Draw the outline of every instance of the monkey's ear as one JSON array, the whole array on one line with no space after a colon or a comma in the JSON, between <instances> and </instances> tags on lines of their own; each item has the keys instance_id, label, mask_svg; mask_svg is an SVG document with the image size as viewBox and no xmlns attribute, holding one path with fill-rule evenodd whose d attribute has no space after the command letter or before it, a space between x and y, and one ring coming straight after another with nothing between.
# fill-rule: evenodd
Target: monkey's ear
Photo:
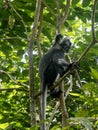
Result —
<instances>
[{"instance_id":1,"label":"monkey's ear","mask_svg":"<svg viewBox=\"0 0 98 130\"><path fill-rule=\"evenodd\" d=\"M60 42L63 37L61 34L57 34L55 40L56 43L60 43Z\"/></svg>"}]
</instances>

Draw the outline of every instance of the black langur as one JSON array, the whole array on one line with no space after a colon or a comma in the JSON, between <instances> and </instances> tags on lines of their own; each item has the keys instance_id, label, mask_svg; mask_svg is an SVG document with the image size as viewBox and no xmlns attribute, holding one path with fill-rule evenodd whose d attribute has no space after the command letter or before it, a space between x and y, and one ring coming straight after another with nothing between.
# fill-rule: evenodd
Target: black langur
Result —
<instances>
[{"instance_id":1,"label":"black langur","mask_svg":"<svg viewBox=\"0 0 98 130\"><path fill-rule=\"evenodd\" d=\"M66 72L68 70L69 64L65 61L64 57L64 53L68 53L70 49L72 44L69 39L64 37L60 34L58 34L55 39L55 41L53 45L50 49L41 59L39 65L39 70L42 86L42 110L41 112L42 116L42 120L46 120L46 104L47 92L47 88L50 89L50 92L53 97L55 97L55 95L59 95L60 93L60 91L58 90L55 89L57 88L51 89L51 87L57 78L59 74L59 77L63 76ZM46 130L46 126L44 122L42 125L42 130Z\"/></svg>"}]
</instances>

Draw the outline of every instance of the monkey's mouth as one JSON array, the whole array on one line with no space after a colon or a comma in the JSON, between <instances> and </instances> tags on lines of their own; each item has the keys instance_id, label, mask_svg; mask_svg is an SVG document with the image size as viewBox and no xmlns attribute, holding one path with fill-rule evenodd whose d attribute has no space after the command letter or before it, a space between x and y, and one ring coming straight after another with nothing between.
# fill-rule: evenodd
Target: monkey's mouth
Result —
<instances>
[{"instance_id":1,"label":"monkey's mouth","mask_svg":"<svg viewBox=\"0 0 98 130\"><path fill-rule=\"evenodd\" d=\"M65 43L62 44L62 50L63 48L64 52L68 53L70 51L71 45L71 44L68 45Z\"/></svg>"},{"instance_id":2,"label":"monkey's mouth","mask_svg":"<svg viewBox=\"0 0 98 130\"><path fill-rule=\"evenodd\" d=\"M69 53L70 49L64 48L66 49L64 49L66 53Z\"/></svg>"}]
</instances>

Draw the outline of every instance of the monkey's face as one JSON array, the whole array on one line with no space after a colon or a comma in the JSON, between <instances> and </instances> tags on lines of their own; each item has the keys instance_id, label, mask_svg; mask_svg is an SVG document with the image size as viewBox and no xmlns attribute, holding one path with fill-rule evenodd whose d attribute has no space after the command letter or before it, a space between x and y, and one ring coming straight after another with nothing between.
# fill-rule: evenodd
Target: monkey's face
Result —
<instances>
[{"instance_id":1,"label":"monkey's face","mask_svg":"<svg viewBox=\"0 0 98 130\"><path fill-rule=\"evenodd\" d=\"M70 49L72 44L69 39L64 37L61 41L60 44L60 45L64 51L64 52L68 53Z\"/></svg>"}]
</instances>

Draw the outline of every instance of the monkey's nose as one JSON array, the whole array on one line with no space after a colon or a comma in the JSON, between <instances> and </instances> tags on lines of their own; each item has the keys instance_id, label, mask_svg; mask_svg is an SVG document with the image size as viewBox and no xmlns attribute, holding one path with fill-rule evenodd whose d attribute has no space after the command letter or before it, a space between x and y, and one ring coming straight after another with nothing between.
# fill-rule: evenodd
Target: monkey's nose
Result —
<instances>
[{"instance_id":1,"label":"monkey's nose","mask_svg":"<svg viewBox=\"0 0 98 130\"><path fill-rule=\"evenodd\" d=\"M70 42L70 46L72 46L72 44L74 43Z\"/></svg>"}]
</instances>

